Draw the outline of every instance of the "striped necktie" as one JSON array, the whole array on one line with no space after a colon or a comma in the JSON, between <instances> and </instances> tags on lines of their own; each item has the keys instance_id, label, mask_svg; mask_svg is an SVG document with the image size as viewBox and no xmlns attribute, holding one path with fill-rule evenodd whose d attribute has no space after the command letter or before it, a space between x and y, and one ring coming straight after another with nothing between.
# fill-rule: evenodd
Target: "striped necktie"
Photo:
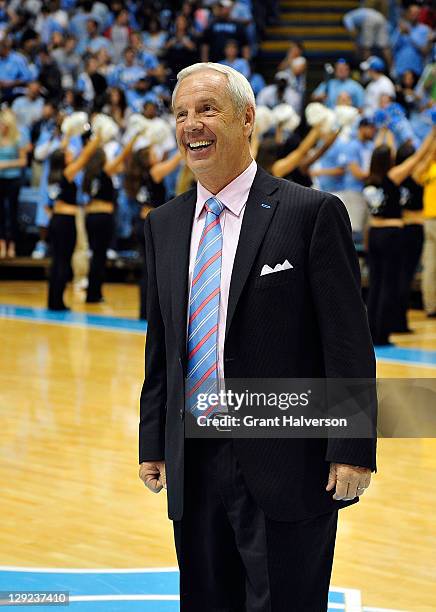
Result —
<instances>
[{"instance_id":1,"label":"striped necktie","mask_svg":"<svg viewBox=\"0 0 436 612\"><path fill-rule=\"evenodd\" d=\"M211 197L205 202L206 216L205 223L199 244L193 271L190 296L187 350L188 356L187 383L187 408L196 416L211 414L215 406L210 405L205 409L200 410L197 404L197 397L199 393L216 393L218 388L218 348L217 344L222 254L222 231L220 221L220 215L224 209L224 205L215 197Z\"/></svg>"}]
</instances>

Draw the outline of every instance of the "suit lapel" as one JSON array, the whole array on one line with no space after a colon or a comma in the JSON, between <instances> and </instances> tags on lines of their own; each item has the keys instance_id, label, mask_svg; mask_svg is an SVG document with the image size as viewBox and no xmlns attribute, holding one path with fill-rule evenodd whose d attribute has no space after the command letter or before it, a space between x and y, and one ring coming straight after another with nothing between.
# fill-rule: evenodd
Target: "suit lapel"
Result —
<instances>
[{"instance_id":1,"label":"suit lapel","mask_svg":"<svg viewBox=\"0 0 436 612\"><path fill-rule=\"evenodd\" d=\"M169 272L171 280L172 308L172 318L180 354L185 360L186 348L186 338L188 295L190 246L192 226L195 208L197 193L196 188L185 194L184 198L179 207L175 208L174 217L174 230L169 238L172 242L172 263Z\"/></svg>"},{"instance_id":2,"label":"suit lapel","mask_svg":"<svg viewBox=\"0 0 436 612\"><path fill-rule=\"evenodd\" d=\"M278 181L259 167L248 198L242 222L241 230L234 262L230 286L227 313L225 338L227 336L238 301L264 236L271 221L278 201L272 194L278 189Z\"/></svg>"}]
</instances>

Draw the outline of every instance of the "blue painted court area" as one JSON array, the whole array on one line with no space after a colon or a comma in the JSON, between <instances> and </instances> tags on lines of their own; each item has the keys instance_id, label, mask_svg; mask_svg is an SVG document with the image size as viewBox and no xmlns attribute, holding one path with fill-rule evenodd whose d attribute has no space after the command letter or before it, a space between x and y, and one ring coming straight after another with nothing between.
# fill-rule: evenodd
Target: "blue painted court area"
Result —
<instances>
[{"instance_id":1,"label":"blue painted court area","mask_svg":"<svg viewBox=\"0 0 436 612\"><path fill-rule=\"evenodd\" d=\"M56 312L45 309L0 304L0 318L30 321L36 323L54 324L70 326L87 327L95 329L145 334L147 327L147 322L138 320L116 317L103 316L70 311L66 312Z\"/></svg>"},{"instance_id":2,"label":"blue painted court area","mask_svg":"<svg viewBox=\"0 0 436 612\"><path fill-rule=\"evenodd\" d=\"M150 612L179 612L179 575L177 570L173 569L90 570L67 570L22 568L0 568L0 592L15 591L37 592L46 591L69 592L70 602L68 606L38 605L37 610L47 612L69 608L78 612L129 612L133 611ZM360 594L357 590L331 588L329 595L329 612L361 612ZM18 606L4 604L6 599L0 599L0 607L11 609Z\"/></svg>"},{"instance_id":3,"label":"blue painted court area","mask_svg":"<svg viewBox=\"0 0 436 612\"><path fill-rule=\"evenodd\" d=\"M39 323L83 327L94 329L141 334L145 334L147 327L147 323L139 320L75 312L53 312L46 309L25 307L0 304L0 318L29 321ZM394 362L412 365L436 367L436 351L390 346L376 349L376 358L383 362Z\"/></svg>"}]
</instances>

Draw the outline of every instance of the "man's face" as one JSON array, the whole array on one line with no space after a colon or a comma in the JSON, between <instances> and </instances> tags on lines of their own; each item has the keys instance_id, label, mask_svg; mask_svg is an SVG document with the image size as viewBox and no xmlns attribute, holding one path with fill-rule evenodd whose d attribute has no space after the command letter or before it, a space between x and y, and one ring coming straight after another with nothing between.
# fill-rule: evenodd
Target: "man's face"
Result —
<instances>
[{"instance_id":1,"label":"man's face","mask_svg":"<svg viewBox=\"0 0 436 612\"><path fill-rule=\"evenodd\" d=\"M39 97L40 92L40 88L39 83L35 82L33 82L28 85L27 94L28 92L28 97L34 100Z\"/></svg>"},{"instance_id":2,"label":"man's face","mask_svg":"<svg viewBox=\"0 0 436 612\"><path fill-rule=\"evenodd\" d=\"M238 46L232 43L228 43L225 48L225 56L228 61L234 61L238 56Z\"/></svg>"},{"instance_id":3,"label":"man's face","mask_svg":"<svg viewBox=\"0 0 436 612\"><path fill-rule=\"evenodd\" d=\"M335 74L336 78L340 80L344 80L348 78L349 76L350 70L348 64L347 64L343 62L338 62L335 67Z\"/></svg>"},{"instance_id":4,"label":"man's face","mask_svg":"<svg viewBox=\"0 0 436 612\"><path fill-rule=\"evenodd\" d=\"M413 4L409 6L409 7L406 14L407 18L410 23L414 24L418 23L420 12L420 7L417 5L413 5Z\"/></svg>"},{"instance_id":5,"label":"man's face","mask_svg":"<svg viewBox=\"0 0 436 612\"><path fill-rule=\"evenodd\" d=\"M373 140L375 133L376 129L374 125L366 125L368 126L363 126L360 128L362 140L367 142Z\"/></svg>"},{"instance_id":6,"label":"man's face","mask_svg":"<svg viewBox=\"0 0 436 612\"><path fill-rule=\"evenodd\" d=\"M228 175L240 165L241 156L248 145L248 137L253 126L247 125L245 113L240 117L236 112L227 89L227 75L206 69L186 77L179 85L174 103L174 112L176 119L176 136L179 148L187 164L194 173L206 178L216 175ZM194 145L202 142L201 146Z\"/></svg>"}]
</instances>

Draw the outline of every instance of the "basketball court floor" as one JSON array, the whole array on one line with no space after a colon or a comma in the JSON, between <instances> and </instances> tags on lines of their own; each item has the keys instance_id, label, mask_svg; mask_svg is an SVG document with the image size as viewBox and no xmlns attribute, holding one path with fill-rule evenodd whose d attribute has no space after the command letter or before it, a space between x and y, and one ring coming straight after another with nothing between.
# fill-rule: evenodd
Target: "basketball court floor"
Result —
<instances>
[{"instance_id":1,"label":"basketball court floor","mask_svg":"<svg viewBox=\"0 0 436 612\"><path fill-rule=\"evenodd\" d=\"M138 401L143 375L143 356L146 324L136 320L138 291L134 285L107 285L104 305L84 306L77 294L67 293L66 301L73 305L73 313L50 313L45 310L46 287L44 282L2 281L0 285L0 412L2 438L0 446L0 591L69 591L71 610L81 612L115 611L170 612L178 611L178 582L170 521L166 517L166 493L150 494L138 478L137 455ZM436 439L383 439L379 441L379 469L361 503L341 512L329 607L329 611L374 612L387 609L404 612L430 612L436 610ZM420 311L412 313L413 335L393 337L397 346L377 351L379 376L399 378L416 377L433 378L436 373L436 321L427 320Z\"/></svg>"}]
</instances>

